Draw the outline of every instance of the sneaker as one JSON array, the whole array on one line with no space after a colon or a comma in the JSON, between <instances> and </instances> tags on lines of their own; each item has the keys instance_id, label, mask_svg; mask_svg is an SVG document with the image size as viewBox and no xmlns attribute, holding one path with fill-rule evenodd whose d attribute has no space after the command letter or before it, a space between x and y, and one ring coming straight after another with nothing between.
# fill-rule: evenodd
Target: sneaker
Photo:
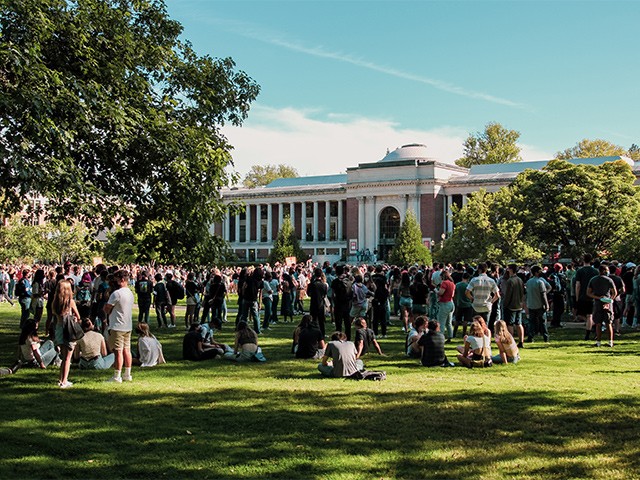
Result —
<instances>
[{"instance_id":1,"label":"sneaker","mask_svg":"<svg viewBox=\"0 0 640 480\"><path fill-rule=\"evenodd\" d=\"M523 348L523 344L522 342L518 342L517 346L519 347L517 348Z\"/></svg>"},{"instance_id":2,"label":"sneaker","mask_svg":"<svg viewBox=\"0 0 640 480\"><path fill-rule=\"evenodd\" d=\"M608 346L612 348L613 348L614 344L614 343L613 341L609 341Z\"/></svg>"},{"instance_id":3,"label":"sneaker","mask_svg":"<svg viewBox=\"0 0 640 480\"><path fill-rule=\"evenodd\" d=\"M61 382L59 382L59 386L61 389L65 389L70 388L74 385L72 384L74 383L67 381L63 383Z\"/></svg>"},{"instance_id":4,"label":"sneaker","mask_svg":"<svg viewBox=\"0 0 640 480\"><path fill-rule=\"evenodd\" d=\"M124 382L131 382L133 380L131 375L127 375L129 376L122 376L121 380Z\"/></svg>"},{"instance_id":5,"label":"sneaker","mask_svg":"<svg viewBox=\"0 0 640 480\"><path fill-rule=\"evenodd\" d=\"M601 347L601 343L600 341L596 341L594 345L594 347Z\"/></svg>"},{"instance_id":6,"label":"sneaker","mask_svg":"<svg viewBox=\"0 0 640 480\"><path fill-rule=\"evenodd\" d=\"M112 377L105 381L108 383L122 383L123 380L122 377Z\"/></svg>"}]
</instances>

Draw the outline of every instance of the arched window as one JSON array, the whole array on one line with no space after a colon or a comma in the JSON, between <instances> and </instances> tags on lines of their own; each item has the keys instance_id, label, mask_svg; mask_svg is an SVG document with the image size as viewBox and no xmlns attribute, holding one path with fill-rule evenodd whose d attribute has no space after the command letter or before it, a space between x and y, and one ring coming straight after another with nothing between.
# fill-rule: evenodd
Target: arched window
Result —
<instances>
[{"instance_id":1,"label":"arched window","mask_svg":"<svg viewBox=\"0 0 640 480\"><path fill-rule=\"evenodd\" d=\"M388 244L393 243L400 229L400 214L394 207L386 207L380 212L379 236L380 244Z\"/></svg>"}]
</instances>

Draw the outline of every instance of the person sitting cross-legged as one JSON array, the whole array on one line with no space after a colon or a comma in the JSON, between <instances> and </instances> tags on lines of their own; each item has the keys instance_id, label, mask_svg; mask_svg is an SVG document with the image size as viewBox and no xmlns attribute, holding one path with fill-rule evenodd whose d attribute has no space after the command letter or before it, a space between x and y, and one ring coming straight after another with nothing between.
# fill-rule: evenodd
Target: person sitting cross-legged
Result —
<instances>
[{"instance_id":1,"label":"person sitting cross-legged","mask_svg":"<svg viewBox=\"0 0 640 480\"><path fill-rule=\"evenodd\" d=\"M363 360L357 359L357 351L353 342L347 341L346 334L338 331L331 334L331 340L327 345L321 364L318 365L318 369L325 377L349 377L355 373L364 370Z\"/></svg>"},{"instance_id":2,"label":"person sitting cross-legged","mask_svg":"<svg viewBox=\"0 0 640 480\"><path fill-rule=\"evenodd\" d=\"M446 367L455 366L447 358L445 351L445 337L440 331L440 323L434 320L430 320L427 325L427 331L419 338L418 344L421 348L421 364L426 367Z\"/></svg>"},{"instance_id":3,"label":"person sitting cross-legged","mask_svg":"<svg viewBox=\"0 0 640 480\"><path fill-rule=\"evenodd\" d=\"M109 369L113 366L115 359L114 353L108 354L105 339L103 335L94 330L94 323L88 318L82 318L81 325L85 335L78 341L74 350L74 355L75 359L79 359L79 365L80 369L93 370L104 370Z\"/></svg>"}]
</instances>

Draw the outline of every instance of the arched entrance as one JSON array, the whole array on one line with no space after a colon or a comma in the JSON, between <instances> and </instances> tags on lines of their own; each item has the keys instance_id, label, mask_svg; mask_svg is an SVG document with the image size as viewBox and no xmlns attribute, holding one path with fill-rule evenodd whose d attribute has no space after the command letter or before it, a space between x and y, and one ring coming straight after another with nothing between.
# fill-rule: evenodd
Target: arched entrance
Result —
<instances>
[{"instance_id":1,"label":"arched entrance","mask_svg":"<svg viewBox=\"0 0 640 480\"><path fill-rule=\"evenodd\" d=\"M401 223L400 220L400 213L393 207L386 207L380 212L379 221L379 227L378 254L377 258L380 260L387 260L389 254L395 244L395 240L399 232Z\"/></svg>"}]
</instances>

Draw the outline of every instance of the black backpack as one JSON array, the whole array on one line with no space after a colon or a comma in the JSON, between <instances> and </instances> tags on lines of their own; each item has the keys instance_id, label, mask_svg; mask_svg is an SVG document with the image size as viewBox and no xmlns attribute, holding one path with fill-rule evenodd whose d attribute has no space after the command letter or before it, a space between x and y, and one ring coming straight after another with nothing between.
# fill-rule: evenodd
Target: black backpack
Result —
<instances>
[{"instance_id":1,"label":"black backpack","mask_svg":"<svg viewBox=\"0 0 640 480\"><path fill-rule=\"evenodd\" d=\"M25 285L24 280L21 279L16 285L15 290L15 294L18 298L22 298L27 296L26 288Z\"/></svg>"}]
</instances>

